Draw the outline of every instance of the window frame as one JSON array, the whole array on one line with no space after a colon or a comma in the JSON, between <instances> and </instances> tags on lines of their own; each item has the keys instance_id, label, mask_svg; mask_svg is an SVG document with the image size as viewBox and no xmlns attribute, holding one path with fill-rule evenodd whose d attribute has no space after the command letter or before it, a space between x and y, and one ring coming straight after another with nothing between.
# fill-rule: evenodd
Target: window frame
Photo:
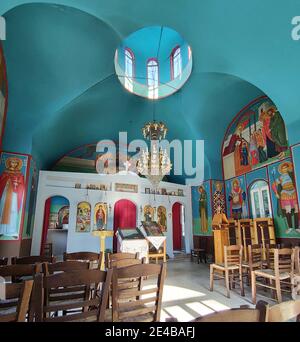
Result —
<instances>
[{"instance_id":1,"label":"window frame","mask_svg":"<svg viewBox=\"0 0 300 342\"><path fill-rule=\"evenodd\" d=\"M183 66L182 65L182 56L181 49L180 45L177 45L172 51L170 56L170 60L171 76L171 80L173 80L182 75ZM175 77L174 66L175 65L174 60L175 54L178 49L180 50L180 56L181 66L181 70L180 74Z\"/></svg>"},{"instance_id":2,"label":"window frame","mask_svg":"<svg viewBox=\"0 0 300 342\"><path fill-rule=\"evenodd\" d=\"M135 76L135 56L133 52L130 48L126 47L125 46L124 53L124 83L125 89L126 89L131 92L133 92L133 87ZM132 65L132 75L131 77L126 73L127 59L128 57L126 53L128 53L130 56L132 62L131 67ZM130 87L127 85L130 84ZM131 80L129 79L131 78Z\"/></svg>"},{"instance_id":3,"label":"window frame","mask_svg":"<svg viewBox=\"0 0 300 342\"><path fill-rule=\"evenodd\" d=\"M153 57L147 60L146 68L147 74L147 84L148 94L148 98L153 100L158 99L159 99L159 88L160 80L159 73L160 69L159 66L159 62L157 58L153 58ZM154 62L156 62L157 68L157 88L154 88L152 91L154 92L155 96L149 96L150 93L149 88L150 88L149 83L149 76L148 78L149 72L149 67L153 67L154 66L149 66L149 63L153 61Z\"/></svg>"}]
</instances>

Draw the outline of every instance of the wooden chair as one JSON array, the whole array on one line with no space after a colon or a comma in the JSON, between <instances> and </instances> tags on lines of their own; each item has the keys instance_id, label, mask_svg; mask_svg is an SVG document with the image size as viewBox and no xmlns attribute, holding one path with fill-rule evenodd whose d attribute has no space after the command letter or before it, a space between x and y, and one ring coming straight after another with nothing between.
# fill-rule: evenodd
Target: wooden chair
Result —
<instances>
[{"instance_id":1,"label":"wooden chair","mask_svg":"<svg viewBox=\"0 0 300 342\"><path fill-rule=\"evenodd\" d=\"M249 308L248 306L226 310L219 312L214 313L204 316L195 319L190 322L194 323L219 322L264 322L266 317L267 303L263 301L259 301L255 308Z\"/></svg>"},{"instance_id":2,"label":"wooden chair","mask_svg":"<svg viewBox=\"0 0 300 342\"><path fill-rule=\"evenodd\" d=\"M8 258L0 258L0 266L4 266L8 264Z\"/></svg>"},{"instance_id":3,"label":"wooden chair","mask_svg":"<svg viewBox=\"0 0 300 342\"><path fill-rule=\"evenodd\" d=\"M160 322L160 316L163 287L166 270L166 263L161 264L145 264L129 266L130 267L114 268L113 271L112 294L112 314L113 322ZM150 286L146 289L143 288L142 281L133 282L132 279L142 279L145 277L156 277L156 282L155 286ZM126 282L127 278L131 281Z\"/></svg>"},{"instance_id":4,"label":"wooden chair","mask_svg":"<svg viewBox=\"0 0 300 342\"><path fill-rule=\"evenodd\" d=\"M250 285L251 283L251 272L254 270L258 269L262 269L262 265L263 259L262 261L263 253L262 246L257 244L255 245L248 245L248 261L243 261L242 263L242 267L246 272L247 280L247 284Z\"/></svg>"},{"instance_id":5,"label":"wooden chair","mask_svg":"<svg viewBox=\"0 0 300 342\"><path fill-rule=\"evenodd\" d=\"M285 322L290 320L296 318L297 322L300 322L300 300L296 300L298 301L291 301L283 302L283 303L272 306L267 306L266 318L265 322Z\"/></svg>"},{"instance_id":6,"label":"wooden chair","mask_svg":"<svg viewBox=\"0 0 300 342\"><path fill-rule=\"evenodd\" d=\"M98 253L90 252L82 252L66 253L66 251L63 255L63 261L72 261L70 260L77 261L84 261L89 262L93 265L92 268L99 269L100 269L103 256L103 254L102 252Z\"/></svg>"},{"instance_id":7,"label":"wooden chair","mask_svg":"<svg viewBox=\"0 0 300 342\"><path fill-rule=\"evenodd\" d=\"M96 269L91 270L80 270L72 272L65 272L37 278L38 284L37 289L34 294L39 302L36 318L37 321L52 322L63 322L80 321L89 322L93 321L100 322L104 322L105 318L105 313L108 300L109 288L112 277L112 270L103 271ZM82 288L89 288L94 287L98 289L93 296L87 296L85 291L82 292ZM64 291L71 288L73 289L73 295L71 301ZM61 290L60 294L56 296L51 296L53 289ZM75 309L77 311L71 314L59 315L60 312L69 312ZM74 292L78 292L77 298L74 298Z\"/></svg>"},{"instance_id":8,"label":"wooden chair","mask_svg":"<svg viewBox=\"0 0 300 342\"><path fill-rule=\"evenodd\" d=\"M241 290L241 295L244 296L244 289L242 277L242 266L243 250L243 246L234 245L232 246L224 246L224 264L210 264L210 291L213 291L213 288L215 273L216 270L218 274L218 278L215 280L221 279L225 279L225 284L227 292L227 297L230 298L230 290L231 284L239 283ZM236 275L238 275L238 281L236 281Z\"/></svg>"},{"instance_id":9,"label":"wooden chair","mask_svg":"<svg viewBox=\"0 0 300 342\"><path fill-rule=\"evenodd\" d=\"M48 263L43 263L42 266L42 270L44 275L49 275L57 273L66 272L72 272L82 270L88 270L90 266L89 262L84 262L73 260L71 261L65 261L53 263L54 264Z\"/></svg>"},{"instance_id":10,"label":"wooden chair","mask_svg":"<svg viewBox=\"0 0 300 342\"><path fill-rule=\"evenodd\" d=\"M108 268L112 268L111 263L115 261L126 259L138 259L139 255L139 253L134 253L136 254L130 253L107 253L106 256L106 267Z\"/></svg>"},{"instance_id":11,"label":"wooden chair","mask_svg":"<svg viewBox=\"0 0 300 342\"><path fill-rule=\"evenodd\" d=\"M125 259L115 260L110 262L111 268L119 268L126 267L134 265L138 265L145 264L146 262L146 258L141 258L143 259Z\"/></svg>"},{"instance_id":12,"label":"wooden chair","mask_svg":"<svg viewBox=\"0 0 300 342\"><path fill-rule=\"evenodd\" d=\"M23 279L21 278L26 278L29 280L33 279L34 275L39 272L40 268L40 264L20 264L16 265L8 265L0 267L0 276L9 280L14 283L19 282Z\"/></svg>"},{"instance_id":13,"label":"wooden chair","mask_svg":"<svg viewBox=\"0 0 300 342\"><path fill-rule=\"evenodd\" d=\"M270 268L252 271L251 275L252 295L252 300L255 305L256 301L256 286L260 286L274 290L276 290L277 297L277 301L280 303L282 300L282 296L281 291L288 291L281 288L281 284L287 285L291 287L291 279L293 278L294 270L294 249L274 249L274 267L272 267L272 263L270 263ZM255 277L261 277L269 280L269 284L262 283L257 281ZM275 286L272 284L275 283Z\"/></svg>"},{"instance_id":14,"label":"wooden chair","mask_svg":"<svg viewBox=\"0 0 300 342\"><path fill-rule=\"evenodd\" d=\"M15 265L20 264L18 265L24 264L22 265L29 264L34 264L46 262L54 263L56 260L57 259L53 256L30 256L26 257L13 257L11 260L12 265Z\"/></svg>"},{"instance_id":15,"label":"wooden chair","mask_svg":"<svg viewBox=\"0 0 300 342\"><path fill-rule=\"evenodd\" d=\"M43 250L43 255L46 256L50 256L50 258L53 254L53 243L45 243Z\"/></svg>"},{"instance_id":16,"label":"wooden chair","mask_svg":"<svg viewBox=\"0 0 300 342\"><path fill-rule=\"evenodd\" d=\"M25 322L29 308L29 306L32 290L33 284L33 280L27 280L21 283L12 283L2 284L2 286L5 286L5 293L6 301L0 301L0 322ZM6 304L12 302L16 304L13 306Z\"/></svg>"}]
</instances>

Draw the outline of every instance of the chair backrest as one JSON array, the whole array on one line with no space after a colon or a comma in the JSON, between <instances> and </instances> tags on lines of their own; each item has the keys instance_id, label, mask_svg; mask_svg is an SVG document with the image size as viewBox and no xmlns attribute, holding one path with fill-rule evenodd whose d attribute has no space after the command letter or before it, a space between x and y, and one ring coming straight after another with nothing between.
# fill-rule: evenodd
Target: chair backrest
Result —
<instances>
[{"instance_id":1,"label":"chair backrest","mask_svg":"<svg viewBox=\"0 0 300 342\"><path fill-rule=\"evenodd\" d=\"M14 282L20 281L20 278L25 277L31 277L33 278L36 273L39 272L40 266L40 264L18 264L16 265L8 265L0 267L0 276L4 278L10 278L11 281Z\"/></svg>"},{"instance_id":2,"label":"chair backrest","mask_svg":"<svg viewBox=\"0 0 300 342\"><path fill-rule=\"evenodd\" d=\"M270 269L274 269L274 250L280 248L280 245L276 244L267 244L266 247L266 255L267 267Z\"/></svg>"},{"instance_id":3,"label":"chair backrest","mask_svg":"<svg viewBox=\"0 0 300 342\"><path fill-rule=\"evenodd\" d=\"M114 268L128 267L128 266L144 264L145 262L145 258L141 259L123 259L115 260L110 262L110 266L113 268L116 267Z\"/></svg>"},{"instance_id":4,"label":"chair backrest","mask_svg":"<svg viewBox=\"0 0 300 342\"><path fill-rule=\"evenodd\" d=\"M262 267L263 252L262 247L262 246L257 244L255 245L248 245L248 259L250 268L253 268Z\"/></svg>"},{"instance_id":5,"label":"chair backrest","mask_svg":"<svg viewBox=\"0 0 300 342\"><path fill-rule=\"evenodd\" d=\"M3 303L0 302L1 309L5 312L5 309L11 309L6 313L1 313L0 318L0 322L25 322L26 320L27 313L29 309L29 305L32 291L33 284L33 280L27 280L21 283L9 283L5 284L5 293L6 301ZM14 305L13 307L11 304L12 300Z\"/></svg>"},{"instance_id":6,"label":"chair backrest","mask_svg":"<svg viewBox=\"0 0 300 342\"><path fill-rule=\"evenodd\" d=\"M19 264L31 264L47 262L54 263L56 260L57 259L53 256L30 256L26 257L14 257L11 259L11 263L14 265Z\"/></svg>"},{"instance_id":7,"label":"chair backrest","mask_svg":"<svg viewBox=\"0 0 300 342\"><path fill-rule=\"evenodd\" d=\"M294 250L295 258L295 272L296 274L300 274L300 247L298 246L296 246Z\"/></svg>"},{"instance_id":8,"label":"chair backrest","mask_svg":"<svg viewBox=\"0 0 300 342\"><path fill-rule=\"evenodd\" d=\"M283 248L281 249L275 249L274 252L274 264L275 274L279 275L281 273L287 272L292 274L293 276L294 270L294 250L289 248Z\"/></svg>"},{"instance_id":9,"label":"chair backrest","mask_svg":"<svg viewBox=\"0 0 300 342\"><path fill-rule=\"evenodd\" d=\"M124 259L138 259L138 253L125 253L120 252L116 253L107 253L106 256L106 263L107 267L111 268L111 262L112 262Z\"/></svg>"},{"instance_id":10,"label":"chair backrest","mask_svg":"<svg viewBox=\"0 0 300 342\"><path fill-rule=\"evenodd\" d=\"M296 300L298 301L289 301L278 304L270 307L270 306L267 307L266 322L285 322L297 317L297 321L299 321L300 315L300 300Z\"/></svg>"},{"instance_id":11,"label":"chair backrest","mask_svg":"<svg viewBox=\"0 0 300 342\"><path fill-rule=\"evenodd\" d=\"M93 252L89 252L81 251L83 252L66 253L66 251L63 255L63 261L68 261L72 260L93 262L96 264L95 267L100 269L102 261L103 255L103 253L102 252L98 253Z\"/></svg>"},{"instance_id":12,"label":"chair backrest","mask_svg":"<svg viewBox=\"0 0 300 342\"><path fill-rule=\"evenodd\" d=\"M190 322L197 322L201 323L210 322L264 322L266 315L267 303L263 302L264 301L259 301L254 309L250 308L240 308L232 309L214 313L201 317L195 319Z\"/></svg>"},{"instance_id":13,"label":"chair backrest","mask_svg":"<svg viewBox=\"0 0 300 342\"><path fill-rule=\"evenodd\" d=\"M36 317L36 321L54 322L77 321L87 320L92 321L104 322L105 316L105 311L107 306L109 295L109 289L112 277L112 270L103 271L96 269L91 270L80 270L72 272L66 272L45 276L37 275L37 281L38 285L34 295L39 303ZM56 314L60 311L63 311L81 308L80 312L60 316ZM83 289L89 289L94 286L95 291L86 293ZM53 299L53 290L56 290L55 302ZM69 297L66 293L72 295L72 300L68 301ZM81 292L76 298L74 292ZM71 289L74 293L69 293ZM52 296L52 300L48 297Z\"/></svg>"},{"instance_id":14,"label":"chair backrest","mask_svg":"<svg viewBox=\"0 0 300 342\"><path fill-rule=\"evenodd\" d=\"M147 264L135 265L119 268L113 268L112 297L112 305L113 321L119 321L134 320L138 322L145 319L148 321L156 322L160 321L160 315L164 280L166 271L166 264ZM144 289L141 281L133 281L137 279L142 279L145 277L152 277L156 278L155 285Z\"/></svg>"},{"instance_id":15,"label":"chair backrest","mask_svg":"<svg viewBox=\"0 0 300 342\"><path fill-rule=\"evenodd\" d=\"M225 267L227 267L233 265L241 265L243 256L243 246L241 245L233 245L229 246L224 246L224 261Z\"/></svg>"},{"instance_id":16,"label":"chair backrest","mask_svg":"<svg viewBox=\"0 0 300 342\"><path fill-rule=\"evenodd\" d=\"M0 266L4 266L8 264L8 258L0 258Z\"/></svg>"},{"instance_id":17,"label":"chair backrest","mask_svg":"<svg viewBox=\"0 0 300 342\"><path fill-rule=\"evenodd\" d=\"M51 243L45 243L43 250L43 255L46 256L52 256L53 254L53 244Z\"/></svg>"},{"instance_id":18,"label":"chair backrest","mask_svg":"<svg viewBox=\"0 0 300 342\"><path fill-rule=\"evenodd\" d=\"M44 275L48 275L60 272L71 272L79 270L85 270L89 269L90 265L90 263L89 262L85 262L73 260L69 260L71 261L65 261L53 263L54 264L48 263L43 263L42 266L43 273Z\"/></svg>"}]
</instances>

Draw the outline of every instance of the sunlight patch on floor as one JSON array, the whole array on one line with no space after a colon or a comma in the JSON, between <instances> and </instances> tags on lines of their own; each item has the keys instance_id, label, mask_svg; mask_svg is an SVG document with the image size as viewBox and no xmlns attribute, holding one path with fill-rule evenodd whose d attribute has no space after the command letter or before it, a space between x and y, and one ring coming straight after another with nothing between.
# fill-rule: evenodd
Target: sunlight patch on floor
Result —
<instances>
[{"instance_id":1,"label":"sunlight patch on floor","mask_svg":"<svg viewBox=\"0 0 300 342\"><path fill-rule=\"evenodd\" d=\"M211 300L213 299L209 300L205 300L201 302L204 304L215 311L221 311L230 309L231 308L215 300Z\"/></svg>"},{"instance_id":2,"label":"sunlight patch on floor","mask_svg":"<svg viewBox=\"0 0 300 342\"><path fill-rule=\"evenodd\" d=\"M177 305L174 306L166 307L165 306L164 311L165 311L173 317L177 318L179 322L187 322L193 320L194 318L193 316L181 307Z\"/></svg>"},{"instance_id":3,"label":"sunlight patch on floor","mask_svg":"<svg viewBox=\"0 0 300 342\"><path fill-rule=\"evenodd\" d=\"M163 291L163 299L162 299L164 303L169 301L180 300L195 298L206 296L206 294L202 292L197 291L181 287L166 285L165 284Z\"/></svg>"},{"instance_id":4,"label":"sunlight patch on floor","mask_svg":"<svg viewBox=\"0 0 300 342\"><path fill-rule=\"evenodd\" d=\"M185 304L185 305L197 313L198 316L204 316L216 312L210 308L209 308L205 305L199 302L192 302Z\"/></svg>"}]
</instances>

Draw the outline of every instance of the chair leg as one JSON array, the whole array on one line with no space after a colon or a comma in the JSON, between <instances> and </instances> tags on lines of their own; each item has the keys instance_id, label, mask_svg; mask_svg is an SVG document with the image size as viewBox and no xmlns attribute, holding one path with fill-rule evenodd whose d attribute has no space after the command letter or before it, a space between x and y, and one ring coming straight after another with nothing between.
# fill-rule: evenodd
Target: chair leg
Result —
<instances>
[{"instance_id":1,"label":"chair leg","mask_svg":"<svg viewBox=\"0 0 300 342\"><path fill-rule=\"evenodd\" d=\"M225 280L227 295L228 298L230 298L230 290L229 277L229 273L228 269L225 269Z\"/></svg>"},{"instance_id":2,"label":"chair leg","mask_svg":"<svg viewBox=\"0 0 300 342\"><path fill-rule=\"evenodd\" d=\"M252 300L253 304L256 304L256 276L254 271L252 271L251 274L251 280L252 296Z\"/></svg>"},{"instance_id":3,"label":"chair leg","mask_svg":"<svg viewBox=\"0 0 300 342\"><path fill-rule=\"evenodd\" d=\"M214 275L214 269L213 265L210 265L210 291L213 291Z\"/></svg>"},{"instance_id":4,"label":"chair leg","mask_svg":"<svg viewBox=\"0 0 300 342\"><path fill-rule=\"evenodd\" d=\"M275 282L276 289L277 299L278 303L281 303L282 301L281 288L280 283L280 279L277 279L276 277Z\"/></svg>"},{"instance_id":5,"label":"chair leg","mask_svg":"<svg viewBox=\"0 0 300 342\"><path fill-rule=\"evenodd\" d=\"M241 266L239 269L239 277L241 292L241 296L245 296L244 288L243 279L243 270Z\"/></svg>"}]
</instances>

